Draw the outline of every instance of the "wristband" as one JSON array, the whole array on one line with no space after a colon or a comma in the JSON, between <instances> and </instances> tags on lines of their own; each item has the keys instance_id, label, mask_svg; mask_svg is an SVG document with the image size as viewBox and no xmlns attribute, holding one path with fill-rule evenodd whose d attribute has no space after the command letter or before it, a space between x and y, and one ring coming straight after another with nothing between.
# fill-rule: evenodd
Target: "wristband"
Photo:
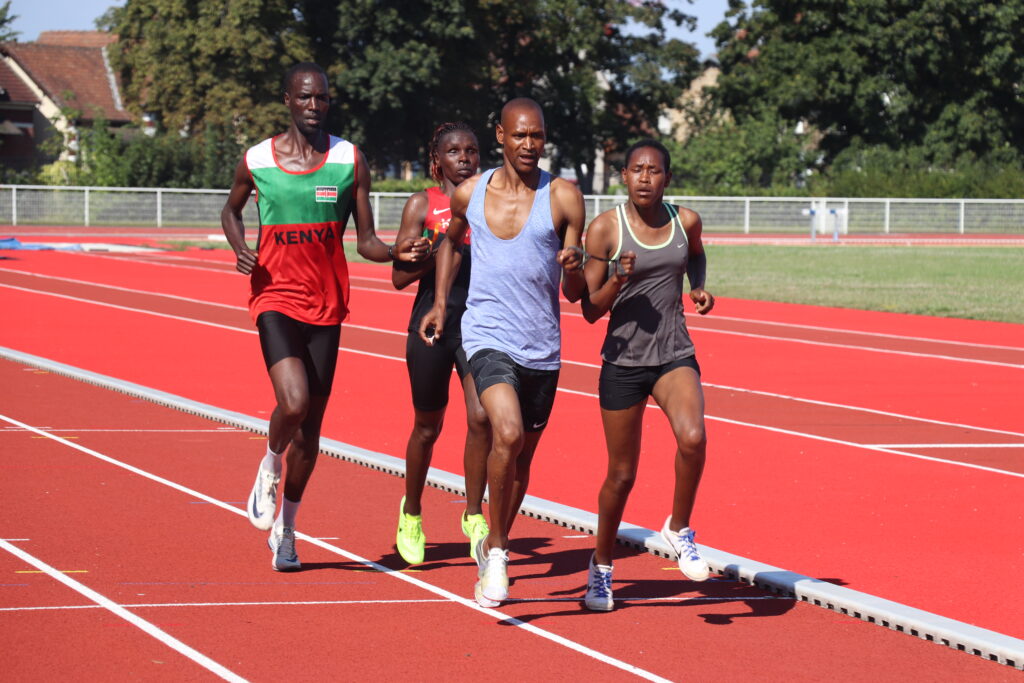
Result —
<instances>
[{"instance_id":1,"label":"wristband","mask_svg":"<svg viewBox=\"0 0 1024 683\"><path fill-rule=\"evenodd\" d=\"M393 245L388 245L387 255L389 260L394 261L395 259L393 253Z\"/></svg>"}]
</instances>

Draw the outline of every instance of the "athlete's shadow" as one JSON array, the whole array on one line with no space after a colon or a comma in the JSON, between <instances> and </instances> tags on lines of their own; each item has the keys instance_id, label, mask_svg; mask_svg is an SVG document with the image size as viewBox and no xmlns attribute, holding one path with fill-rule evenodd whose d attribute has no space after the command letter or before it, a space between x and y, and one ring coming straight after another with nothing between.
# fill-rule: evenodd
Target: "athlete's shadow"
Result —
<instances>
[{"instance_id":1,"label":"athlete's shadow","mask_svg":"<svg viewBox=\"0 0 1024 683\"><path fill-rule=\"evenodd\" d=\"M302 561L300 570L291 573L302 573L311 571L326 570L339 570L357 572L371 572L376 570L358 562L348 561L316 562L308 562Z\"/></svg>"}]
</instances>

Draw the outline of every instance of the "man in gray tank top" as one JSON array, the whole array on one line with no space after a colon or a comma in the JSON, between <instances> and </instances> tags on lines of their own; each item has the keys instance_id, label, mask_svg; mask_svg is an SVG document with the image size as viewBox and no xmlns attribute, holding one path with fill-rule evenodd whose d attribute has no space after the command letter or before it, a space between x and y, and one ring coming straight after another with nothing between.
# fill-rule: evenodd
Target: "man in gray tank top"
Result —
<instances>
[{"instance_id":1,"label":"man in gray tank top","mask_svg":"<svg viewBox=\"0 0 1024 683\"><path fill-rule=\"evenodd\" d=\"M505 104L495 136L503 151L503 166L461 183L451 200L451 221L436 259L436 291L434 308L421 320L420 336L428 345L442 335L451 276L457 272L464 236L470 227L473 267L462 328L463 344L480 398L491 425L493 440L487 463L491 523L489 535L476 548L478 578L474 593L478 604L495 607L508 597L508 535L527 488L531 461L553 405L560 364L560 337L558 287L561 278L563 292L570 301L579 301L583 291L581 236L585 217L583 197L573 184L542 171L538 165L546 137L542 112L535 101L521 97Z\"/></svg>"}]
</instances>

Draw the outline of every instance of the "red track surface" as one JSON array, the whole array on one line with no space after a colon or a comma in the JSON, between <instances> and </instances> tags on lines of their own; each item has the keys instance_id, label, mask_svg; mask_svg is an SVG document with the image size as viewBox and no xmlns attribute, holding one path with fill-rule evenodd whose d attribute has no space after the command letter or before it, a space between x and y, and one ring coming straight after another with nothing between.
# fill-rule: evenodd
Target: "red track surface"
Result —
<instances>
[{"instance_id":1,"label":"red track surface","mask_svg":"<svg viewBox=\"0 0 1024 683\"><path fill-rule=\"evenodd\" d=\"M1023 479L1018 476L907 456L908 452L1021 473L1024 438L1019 419L1024 342L1023 326L946 320L725 300L708 319L690 320L708 389L709 462L695 520L700 542L1019 637L1024 636L1020 592L978 580L978 568L998 567L1009 576L1018 576L1024 565L1015 540L1024 532ZM0 344L249 414L267 416L269 393L251 324L243 308L245 283L220 253L190 252L169 257L110 257L30 252L0 263L0 285L8 323L0 327ZM391 291L385 269L356 265L353 298L353 320L343 333L341 369L324 434L356 445L400 456L411 419L402 355L410 295ZM562 392L538 456L531 494L592 510L603 471L604 451L595 399ZM626 520L658 529L668 504L671 444L662 417L651 409L645 434L645 460ZM562 389L593 393L596 366L603 325L589 326L571 312L563 319L564 359ZM383 511L365 515L369 558L387 552L398 482L384 478L385 493L366 498ZM458 473L462 415L455 401L434 465ZM233 454L227 501L243 497L254 457ZM560 570L578 589L587 553L580 548ZM473 572L460 563L450 589L467 596ZM301 528L319 518L321 502L304 506ZM617 579L633 579L633 559L618 563ZM52 296L44 291L134 309L128 310ZM342 503L345 518L368 507ZM801 647L799 635L780 635L793 648ZM570 620L580 616L574 604L561 606ZM557 530L541 526L536 537L557 536ZM956 448L925 448L937 444L966 444ZM897 444L884 451L863 444ZM253 572L248 559L235 572ZM1008 444L1012 447L965 447L979 444ZM148 315L147 310L187 320ZM192 300L154 296L151 291Z\"/></svg>"}]
</instances>

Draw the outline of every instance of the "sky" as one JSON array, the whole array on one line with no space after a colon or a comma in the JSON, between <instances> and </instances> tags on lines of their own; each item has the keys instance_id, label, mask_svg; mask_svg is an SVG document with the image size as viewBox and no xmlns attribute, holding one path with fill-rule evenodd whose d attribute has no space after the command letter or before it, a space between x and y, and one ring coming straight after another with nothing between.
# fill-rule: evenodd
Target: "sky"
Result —
<instances>
[{"instance_id":1,"label":"sky","mask_svg":"<svg viewBox=\"0 0 1024 683\"><path fill-rule=\"evenodd\" d=\"M10 28L21 33L19 39L24 42L35 40L42 30L94 30L94 19L103 14L111 5L124 4L113 0L12 0L10 12L17 16ZM698 17L698 28L693 34L681 28L669 32L671 36L697 45L703 57L710 57L714 51L713 41L703 35L721 21L728 6L728 0L696 0L691 4L683 0L668 0L668 5Z\"/></svg>"}]
</instances>

